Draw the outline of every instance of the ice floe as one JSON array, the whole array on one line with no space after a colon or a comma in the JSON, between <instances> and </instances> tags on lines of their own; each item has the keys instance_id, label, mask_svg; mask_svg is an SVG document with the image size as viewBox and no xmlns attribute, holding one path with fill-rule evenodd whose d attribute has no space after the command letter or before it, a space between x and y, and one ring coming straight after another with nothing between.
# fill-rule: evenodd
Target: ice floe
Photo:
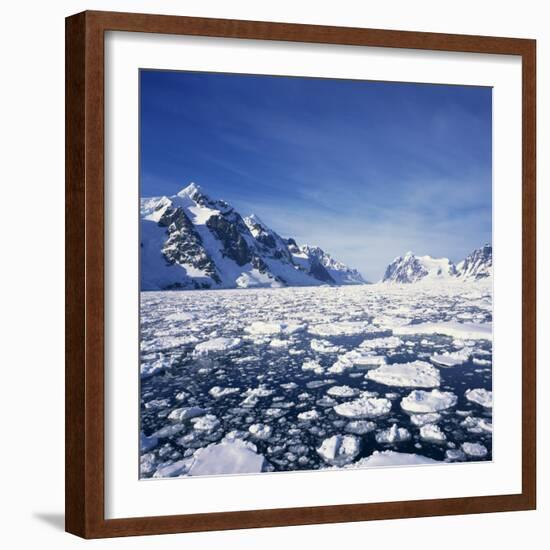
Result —
<instances>
[{"instance_id":1,"label":"ice floe","mask_svg":"<svg viewBox=\"0 0 550 550\"><path fill-rule=\"evenodd\" d=\"M413 414L409 417L412 424L419 427L423 426L427 424L433 424L439 422L441 418L441 414L437 413L426 413L422 414Z\"/></svg>"},{"instance_id":2,"label":"ice floe","mask_svg":"<svg viewBox=\"0 0 550 550\"><path fill-rule=\"evenodd\" d=\"M485 457L488 453L487 448L483 444L477 443L468 442L464 442L461 446L462 451L467 455L471 457L477 458L481 458Z\"/></svg>"},{"instance_id":3,"label":"ice floe","mask_svg":"<svg viewBox=\"0 0 550 550\"><path fill-rule=\"evenodd\" d=\"M440 375L438 369L426 362L417 360L417 361L406 363L384 365L374 370L370 370L366 375L368 379L372 380L385 385L399 387L428 388L439 387L440 383Z\"/></svg>"},{"instance_id":4,"label":"ice floe","mask_svg":"<svg viewBox=\"0 0 550 550\"><path fill-rule=\"evenodd\" d=\"M391 401L385 398L367 397L363 394L360 398L334 406L334 411L339 415L346 418L356 419L369 418L373 418L385 415L389 413L392 406Z\"/></svg>"},{"instance_id":5,"label":"ice floe","mask_svg":"<svg viewBox=\"0 0 550 550\"><path fill-rule=\"evenodd\" d=\"M432 442L441 443L446 441L446 436L439 426L435 424L428 423L420 427L420 435L421 439L427 441Z\"/></svg>"},{"instance_id":6,"label":"ice floe","mask_svg":"<svg viewBox=\"0 0 550 550\"><path fill-rule=\"evenodd\" d=\"M251 435L257 439L262 440L269 439L272 434L272 429L269 425L257 423L251 425L248 429Z\"/></svg>"},{"instance_id":7,"label":"ice floe","mask_svg":"<svg viewBox=\"0 0 550 550\"><path fill-rule=\"evenodd\" d=\"M406 411L412 413L429 413L436 412L447 409L453 406L457 403L457 396L451 392L440 391L434 388L431 392L429 392L422 390L415 390L401 400L401 407Z\"/></svg>"},{"instance_id":8,"label":"ice floe","mask_svg":"<svg viewBox=\"0 0 550 550\"><path fill-rule=\"evenodd\" d=\"M223 388L219 386L214 386L209 390L209 394L216 399L239 392L240 390L239 388L233 387L229 387Z\"/></svg>"},{"instance_id":9,"label":"ice floe","mask_svg":"<svg viewBox=\"0 0 550 550\"><path fill-rule=\"evenodd\" d=\"M366 468L375 467L398 466L418 465L429 464L437 464L438 461L421 455L410 453L403 453L387 450L385 451L375 451L369 456L359 460L350 465L344 466L347 468Z\"/></svg>"},{"instance_id":10,"label":"ice floe","mask_svg":"<svg viewBox=\"0 0 550 550\"><path fill-rule=\"evenodd\" d=\"M442 367L452 367L464 364L470 360L471 354L471 350L467 348L463 348L459 351L451 352L446 352L439 354L435 354L430 357L431 361L435 364Z\"/></svg>"},{"instance_id":11,"label":"ice floe","mask_svg":"<svg viewBox=\"0 0 550 550\"><path fill-rule=\"evenodd\" d=\"M346 385L341 386L334 386L328 389L327 389L326 393L330 396L335 397L341 397L345 398L354 397L359 394L359 390Z\"/></svg>"},{"instance_id":12,"label":"ice floe","mask_svg":"<svg viewBox=\"0 0 550 550\"><path fill-rule=\"evenodd\" d=\"M352 435L335 435L324 440L319 448L317 448L317 452L322 459L327 463L331 465L341 467L352 462L359 453L360 451L360 439Z\"/></svg>"},{"instance_id":13,"label":"ice floe","mask_svg":"<svg viewBox=\"0 0 550 550\"><path fill-rule=\"evenodd\" d=\"M493 404L492 391L480 388L470 389L466 390L465 395L466 399L471 402L476 403L486 408L492 408Z\"/></svg>"},{"instance_id":14,"label":"ice floe","mask_svg":"<svg viewBox=\"0 0 550 550\"><path fill-rule=\"evenodd\" d=\"M398 427L395 423L387 429L380 431L376 433L375 438L377 443L390 444L404 442L410 440L411 436L410 432L404 427Z\"/></svg>"},{"instance_id":15,"label":"ice floe","mask_svg":"<svg viewBox=\"0 0 550 550\"><path fill-rule=\"evenodd\" d=\"M194 353L196 355L206 355L212 353L217 353L224 352L238 348L241 344L241 338L234 338L218 337L198 344L195 346Z\"/></svg>"}]
</instances>

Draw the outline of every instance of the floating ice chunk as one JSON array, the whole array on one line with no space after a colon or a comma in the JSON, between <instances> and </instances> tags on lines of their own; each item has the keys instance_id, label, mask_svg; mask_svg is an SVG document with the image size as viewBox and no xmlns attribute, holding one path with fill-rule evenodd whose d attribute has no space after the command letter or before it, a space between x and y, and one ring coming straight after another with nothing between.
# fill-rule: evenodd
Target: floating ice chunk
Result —
<instances>
[{"instance_id":1,"label":"floating ice chunk","mask_svg":"<svg viewBox=\"0 0 550 550\"><path fill-rule=\"evenodd\" d=\"M288 383L284 383L280 384L280 387L288 391L288 390L292 390L297 388L299 386L294 382L290 382Z\"/></svg>"},{"instance_id":2,"label":"floating ice chunk","mask_svg":"<svg viewBox=\"0 0 550 550\"><path fill-rule=\"evenodd\" d=\"M378 356L369 350L361 348L357 348L346 353L339 357L337 361L328 369L328 372L336 374L341 373L356 366L364 368L377 368L386 363L386 358L383 356Z\"/></svg>"},{"instance_id":3,"label":"floating ice chunk","mask_svg":"<svg viewBox=\"0 0 550 550\"><path fill-rule=\"evenodd\" d=\"M316 361L312 360L308 360L303 363L302 368L303 371L313 371L315 374L320 375L324 373L324 368Z\"/></svg>"},{"instance_id":4,"label":"floating ice chunk","mask_svg":"<svg viewBox=\"0 0 550 550\"><path fill-rule=\"evenodd\" d=\"M145 379L157 374L172 366L173 362L172 358L161 353L160 352L158 359L152 362L142 361L140 365L140 378Z\"/></svg>"},{"instance_id":5,"label":"floating ice chunk","mask_svg":"<svg viewBox=\"0 0 550 550\"><path fill-rule=\"evenodd\" d=\"M270 396L273 392L273 390L267 389L263 384L257 388L249 389L243 394L247 397L241 402L241 406L244 407L252 408L256 406L260 398Z\"/></svg>"},{"instance_id":6,"label":"floating ice chunk","mask_svg":"<svg viewBox=\"0 0 550 550\"><path fill-rule=\"evenodd\" d=\"M395 422L392 426L384 430L377 432L375 436L377 443L385 444L392 443L398 443L408 441L411 437L410 432L406 428L400 427L399 428Z\"/></svg>"},{"instance_id":7,"label":"floating ice chunk","mask_svg":"<svg viewBox=\"0 0 550 550\"><path fill-rule=\"evenodd\" d=\"M486 408L492 408L492 391L480 388L470 389L466 390L465 395L467 400L478 404Z\"/></svg>"},{"instance_id":8,"label":"floating ice chunk","mask_svg":"<svg viewBox=\"0 0 550 550\"><path fill-rule=\"evenodd\" d=\"M151 474L155 471L156 467L156 459L154 453L147 453L141 455L140 460L140 473L142 476Z\"/></svg>"},{"instance_id":9,"label":"floating ice chunk","mask_svg":"<svg viewBox=\"0 0 550 550\"><path fill-rule=\"evenodd\" d=\"M364 340L360 345L361 348L378 349L393 349L398 347L403 344L402 340L396 336L387 336L389 337L384 337L369 339Z\"/></svg>"},{"instance_id":10,"label":"floating ice chunk","mask_svg":"<svg viewBox=\"0 0 550 550\"><path fill-rule=\"evenodd\" d=\"M154 399L144 404L145 408L149 410L158 410L163 409L169 407L170 403L170 400L166 399Z\"/></svg>"},{"instance_id":11,"label":"floating ice chunk","mask_svg":"<svg viewBox=\"0 0 550 550\"><path fill-rule=\"evenodd\" d=\"M346 385L341 386L334 386L328 389L326 393L333 397L355 397L359 392L358 390Z\"/></svg>"},{"instance_id":12,"label":"floating ice chunk","mask_svg":"<svg viewBox=\"0 0 550 550\"><path fill-rule=\"evenodd\" d=\"M250 334L262 335L291 334L305 330L307 325L298 323L289 323L278 321L271 321L267 322L263 321L257 321L245 328L246 332Z\"/></svg>"},{"instance_id":13,"label":"floating ice chunk","mask_svg":"<svg viewBox=\"0 0 550 550\"><path fill-rule=\"evenodd\" d=\"M351 336L363 334L370 334L373 336L387 336L391 335L391 330L387 328L375 326L363 321L342 321L330 323L309 326L308 331L311 334L322 337L333 336Z\"/></svg>"},{"instance_id":14,"label":"floating ice chunk","mask_svg":"<svg viewBox=\"0 0 550 550\"><path fill-rule=\"evenodd\" d=\"M472 360L473 363L478 366L488 366L492 364L492 361L490 360L474 357Z\"/></svg>"},{"instance_id":15,"label":"floating ice chunk","mask_svg":"<svg viewBox=\"0 0 550 550\"><path fill-rule=\"evenodd\" d=\"M336 353L340 352L342 348L339 346L333 345L330 341L317 339L311 339L310 346L312 350L318 353L326 354L331 353Z\"/></svg>"},{"instance_id":16,"label":"floating ice chunk","mask_svg":"<svg viewBox=\"0 0 550 550\"><path fill-rule=\"evenodd\" d=\"M453 406L457 403L457 396L450 392L442 392L434 388L431 392L429 392L422 390L414 390L407 396L401 400L401 406L405 411L413 413L428 413L435 412L447 409Z\"/></svg>"},{"instance_id":17,"label":"floating ice chunk","mask_svg":"<svg viewBox=\"0 0 550 550\"><path fill-rule=\"evenodd\" d=\"M286 410L279 408L269 408L265 410L265 415L269 417L276 418L282 417L282 416L286 414Z\"/></svg>"},{"instance_id":18,"label":"floating ice chunk","mask_svg":"<svg viewBox=\"0 0 550 550\"><path fill-rule=\"evenodd\" d=\"M165 318L166 321L173 322L182 322L189 321L195 319L195 315L191 313L187 312L179 311L181 312L177 312L167 315Z\"/></svg>"},{"instance_id":19,"label":"floating ice chunk","mask_svg":"<svg viewBox=\"0 0 550 550\"><path fill-rule=\"evenodd\" d=\"M275 348L284 348L289 346L291 342L289 340L285 340L277 338L275 338L270 341L269 346Z\"/></svg>"},{"instance_id":20,"label":"floating ice chunk","mask_svg":"<svg viewBox=\"0 0 550 550\"><path fill-rule=\"evenodd\" d=\"M190 467L193 462L193 458L189 458L170 463L164 463L159 465L153 475L154 478L179 477L184 475L188 473Z\"/></svg>"},{"instance_id":21,"label":"floating ice chunk","mask_svg":"<svg viewBox=\"0 0 550 550\"><path fill-rule=\"evenodd\" d=\"M385 451L375 451L369 456L361 459L353 464L345 466L347 468L364 468L375 467L400 466L430 464L435 464L439 461L417 454L401 453L387 450Z\"/></svg>"},{"instance_id":22,"label":"floating ice chunk","mask_svg":"<svg viewBox=\"0 0 550 550\"><path fill-rule=\"evenodd\" d=\"M213 397L216 399L239 392L240 390L239 388L235 387L229 387L223 388L219 386L215 386L210 389L208 393Z\"/></svg>"},{"instance_id":23,"label":"floating ice chunk","mask_svg":"<svg viewBox=\"0 0 550 550\"><path fill-rule=\"evenodd\" d=\"M462 450L458 449L447 449L445 455L446 455L446 459L450 461L463 461L466 459L466 455Z\"/></svg>"},{"instance_id":24,"label":"floating ice chunk","mask_svg":"<svg viewBox=\"0 0 550 550\"><path fill-rule=\"evenodd\" d=\"M189 467L187 475L191 476L231 474L238 474L259 473L270 469L269 464L263 456L257 453L256 447L251 443L238 439L229 440L225 438L219 443L210 445L204 448L198 449L193 456L192 465Z\"/></svg>"},{"instance_id":25,"label":"floating ice chunk","mask_svg":"<svg viewBox=\"0 0 550 550\"><path fill-rule=\"evenodd\" d=\"M317 452L322 459L327 463L336 466L341 467L352 462L359 453L360 449L360 439L352 435L335 435L324 440L321 445L317 450Z\"/></svg>"},{"instance_id":26,"label":"floating ice chunk","mask_svg":"<svg viewBox=\"0 0 550 550\"><path fill-rule=\"evenodd\" d=\"M476 434L487 433L492 433L493 429L492 423L483 418L468 416L465 420L461 422L461 426L467 429L468 432Z\"/></svg>"},{"instance_id":27,"label":"floating ice chunk","mask_svg":"<svg viewBox=\"0 0 550 550\"><path fill-rule=\"evenodd\" d=\"M327 396L322 397L316 401L316 404L321 407L332 407L337 404L336 400L332 398Z\"/></svg>"},{"instance_id":28,"label":"floating ice chunk","mask_svg":"<svg viewBox=\"0 0 550 550\"><path fill-rule=\"evenodd\" d=\"M344 428L346 432L358 435L363 435L373 431L376 429L376 425L373 421L359 420L354 420L356 421L351 421L346 424Z\"/></svg>"},{"instance_id":29,"label":"floating ice chunk","mask_svg":"<svg viewBox=\"0 0 550 550\"><path fill-rule=\"evenodd\" d=\"M334 411L339 415L348 418L357 419L368 418L372 418L385 415L390 412L392 405L390 400L383 398L368 397L363 396L353 401L343 403L335 406Z\"/></svg>"},{"instance_id":30,"label":"floating ice chunk","mask_svg":"<svg viewBox=\"0 0 550 550\"><path fill-rule=\"evenodd\" d=\"M298 420L306 422L307 422L319 419L319 415L318 411L314 410L310 410L302 412L297 415Z\"/></svg>"},{"instance_id":31,"label":"floating ice chunk","mask_svg":"<svg viewBox=\"0 0 550 550\"><path fill-rule=\"evenodd\" d=\"M438 425L429 423L421 426L420 431L420 438L426 441L440 443L446 441L446 436L443 432Z\"/></svg>"},{"instance_id":32,"label":"floating ice chunk","mask_svg":"<svg viewBox=\"0 0 550 550\"><path fill-rule=\"evenodd\" d=\"M233 338L219 337L197 344L194 350L193 354L198 356L228 351L236 348L241 345L241 338Z\"/></svg>"},{"instance_id":33,"label":"floating ice chunk","mask_svg":"<svg viewBox=\"0 0 550 550\"><path fill-rule=\"evenodd\" d=\"M154 448L158 445L158 439L157 437L149 436L151 437L146 436L142 431L140 434L140 445L141 451L145 453L146 452Z\"/></svg>"},{"instance_id":34,"label":"floating ice chunk","mask_svg":"<svg viewBox=\"0 0 550 550\"><path fill-rule=\"evenodd\" d=\"M468 348L464 348L459 351L453 352L445 352L441 354L436 354L432 355L430 359L433 363L438 365L442 367L451 367L460 365L464 364L470 360L471 354L471 350Z\"/></svg>"},{"instance_id":35,"label":"floating ice chunk","mask_svg":"<svg viewBox=\"0 0 550 550\"><path fill-rule=\"evenodd\" d=\"M213 415L207 414L207 415L191 419L194 429L201 431L210 432L216 429L220 426L220 422L217 417Z\"/></svg>"},{"instance_id":36,"label":"floating ice chunk","mask_svg":"<svg viewBox=\"0 0 550 550\"><path fill-rule=\"evenodd\" d=\"M316 380L310 381L306 383L306 387L309 389L315 389L328 385L332 384L336 381L332 379L325 379L323 380Z\"/></svg>"},{"instance_id":37,"label":"floating ice chunk","mask_svg":"<svg viewBox=\"0 0 550 550\"><path fill-rule=\"evenodd\" d=\"M168 416L168 419L177 422L181 422L205 414L206 410L202 408L197 406L187 407L179 408L172 410Z\"/></svg>"},{"instance_id":38,"label":"floating ice chunk","mask_svg":"<svg viewBox=\"0 0 550 550\"><path fill-rule=\"evenodd\" d=\"M411 387L426 388L439 387L440 383L440 377L439 370L424 361L414 361L414 362L398 364L384 365L374 370L370 370L365 377L376 382L390 386L401 387Z\"/></svg>"},{"instance_id":39,"label":"floating ice chunk","mask_svg":"<svg viewBox=\"0 0 550 550\"><path fill-rule=\"evenodd\" d=\"M248 430L256 439L263 440L269 439L272 433L272 429L269 425L258 423L251 425Z\"/></svg>"},{"instance_id":40,"label":"floating ice chunk","mask_svg":"<svg viewBox=\"0 0 550 550\"><path fill-rule=\"evenodd\" d=\"M488 452L487 448L483 444L477 443L466 442L461 445L462 451L467 455L471 457L480 458L487 456Z\"/></svg>"},{"instance_id":41,"label":"floating ice chunk","mask_svg":"<svg viewBox=\"0 0 550 550\"><path fill-rule=\"evenodd\" d=\"M410 418L412 424L419 427L423 426L427 424L434 424L440 421L442 415L438 413L426 413L424 414L412 414Z\"/></svg>"},{"instance_id":42,"label":"floating ice chunk","mask_svg":"<svg viewBox=\"0 0 550 550\"><path fill-rule=\"evenodd\" d=\"M181 401L185 400L189 395L187 392L183 391L176 393L175 398L176 400Z\"/></svg>"},{"instance_id":43,"label":"floating ice chunk","mask_svg":"<svg viewBox=\"0 0 550 550\"><path fill-rule=\"evenodd\" d=\"M492 323L460 323L455 321L443 322L429 322L395 327L393 332L397 335L418 334L443 334L458 339L485 340L492 340Z\"/></svg>"},{"instance_id":44,"label":"floating ice chunk","mask_svg":"<svg viewBox=\"0 0 550 550\"><path fill-rule=\"evenodd\" d=\"M169 425L165 426L154 432L151 436L155 438L162 439L171 437L184 429L183 425L178 423L178 424Z\"/></svg>"}]
</instances>

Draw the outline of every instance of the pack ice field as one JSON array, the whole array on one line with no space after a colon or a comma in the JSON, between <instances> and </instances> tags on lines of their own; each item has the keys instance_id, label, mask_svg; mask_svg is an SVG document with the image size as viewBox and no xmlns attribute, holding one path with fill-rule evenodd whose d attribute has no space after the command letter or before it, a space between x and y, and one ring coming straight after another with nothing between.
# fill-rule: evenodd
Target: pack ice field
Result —
<instances>
[{"instance_id":1,"label":"pack ice field","mask_svg":"<svg viewBox=\"0 0 550 550\"><path fill-rule=\"evenodd\" d=\"M492 287L489 279L475 282L454 281L444 284L328 286L216 290L157 291L141 293L140 478L155 478L368 467L492 460Z\"/></svg>"}]
</instances>

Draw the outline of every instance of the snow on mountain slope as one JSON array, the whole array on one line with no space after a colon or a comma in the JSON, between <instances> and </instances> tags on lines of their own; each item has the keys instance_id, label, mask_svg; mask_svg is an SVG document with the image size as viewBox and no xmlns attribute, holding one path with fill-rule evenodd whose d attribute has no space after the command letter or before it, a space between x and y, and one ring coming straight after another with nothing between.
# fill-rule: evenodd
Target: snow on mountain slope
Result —
<instances>
[{"instance_id":1,"label":"snow on mountain slope","mask_svg":"<svg viewBox=\"0 0 550 550\"><path fill-rule=\"evenodd\" d=\"M463 260L457 264L457 276L464 280L478 280L487 278L492 276L493 272L492 255L492 247L490 244L486 244L482 247L475 250Z\"/></svg>"},{"instance_id":2,"label":"snow on mountain slope","mask_svg":"<svg viewBox=\"0 0 550 550\"><path fill-rule=\"evenodd\" d=\"M366 282L358 271L350 268L341 262L335 260L327 253L318 247L304 245L299 248L301 252L309 259L310 265L318 266L322 266L332 281L338 285L345 284L365 284Z\"/></svg>"},{"instance_id":3,"label":"snow on mountain slope","mask_svg":"<svg viewBox=\"0 0 550 550\"><path fill-rule=\"evenodd\" d=\"M405 284L414 283L423 280L430 281L447 280L456 275L456 268L452 262L446 258L433 258L429 256L415 256L412 252L408 252L405 256L395 258L393 262L388 266L383 277L382 282Z\"/></svg>"},{"instance_id":4,"label":"snow on mountain slope","mask_svg":"<svg viewBox=\"0 0 550 550\"><path fill-rule=\"evenodd\" d=\"M309 257L306 252L298 262L289 243L268 227L255 214L243 219L237 211L223 200L213 200L197 185L192 183L172 197L145 198L141 199L141 276L142 290L256 287L302 286L319 285L324 283L341 284L364 282L358 272L332 259L320 249Z\"/></svg>"},{"instance_id":5,"label":"snow on mountain slope","mask_svg":"<svg viewBox=\"0 0 550 550\"><path fill-rule=\"evenodd\" d=\"M477 281L491 277L493 272L492 265L492 246L487 244L480 248L475 250L456 265L447 258L433 258L429 256L415 256L411 251L402 257L397 257L387 268L382 279L382 283L407 284L421 282L438 282Z\"/></svg>"}]
</instances>

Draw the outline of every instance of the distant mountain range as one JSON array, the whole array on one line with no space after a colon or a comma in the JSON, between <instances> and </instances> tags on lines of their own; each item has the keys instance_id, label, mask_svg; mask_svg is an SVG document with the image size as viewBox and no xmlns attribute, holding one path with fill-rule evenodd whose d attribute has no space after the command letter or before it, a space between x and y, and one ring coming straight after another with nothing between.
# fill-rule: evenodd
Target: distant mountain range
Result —
<instances>
[{"instance_id":1,"label":"distant mountain range","mask_svg":"<svg viewBox=\"0 0 550 550\"><path fill-rule=\"evenodd\" d=\"M141 198L140 240L141 252L141 290L233 288L365 284L366 282L359 272L334 259L321 248L305 245L299 246L294 239L281 237L254 215L243 217L225 201L212 199L197 185L192 183L172 197Z\"/></svg>"},{"instance_id":2,"label":"distant mountain range","mask_svg":"<svg viewBox=\"0 0 550 550\"><path fill-rule=\"evenodd\" d=\"M482 247L475 250L464 259L456 264L447 258L433 258L429 256L415 256L412 252L408 252L405 256L397 257L387 268L382 279L382 283L407 284L421 282L452 281L477 281L491 277L493 273L492 248L491 244L486 244Z\"/></svg>"}]
</instances>

